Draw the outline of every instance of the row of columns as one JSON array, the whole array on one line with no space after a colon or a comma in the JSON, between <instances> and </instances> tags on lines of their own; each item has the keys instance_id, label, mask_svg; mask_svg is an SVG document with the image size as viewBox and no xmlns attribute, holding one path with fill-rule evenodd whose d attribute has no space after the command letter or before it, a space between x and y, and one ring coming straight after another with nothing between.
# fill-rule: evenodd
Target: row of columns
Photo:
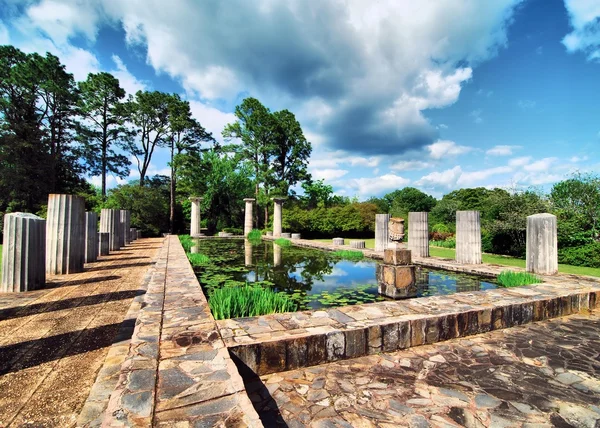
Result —
<instances>
[{"instance_id":1,"label":"row of columns","mask_svg":"<svg viewBox=\"0 0 600 428\"><path fill-rule=\"evenodd\" d=\"M101 213L100 233L98 230L98 214L93 212L85 212L85 202L82 197L63 194L49 194L46 219L27 213L9 213L4 216L4 236L2 252L2 274L0 292L17 292L38 289L45 285L46 274L55 275L83 272L84 264L97 261L99 255L106 255L111 251L117 250L139 237L139 231L130 227L130 211L103 209Z\"/></svg>"},{"instance_id":2,"label":"row of columns","mask_svg":"<svg viewBox=\"0 0 600 428\"><path fill-rule=\"evenodd\" d=\"M557 230L556 218L553 214L544 213L527 216L526 249L526 268L528 272L551 275L558 273ZM456 211L456 251L455 255L456 261L462 264L482 264L481 224L479 211ZM413 255L420 257L429 257L429 243L428 212L413 212L409 213L408 236L408 249L412 251Z\"/></svg>"}]
</instances>

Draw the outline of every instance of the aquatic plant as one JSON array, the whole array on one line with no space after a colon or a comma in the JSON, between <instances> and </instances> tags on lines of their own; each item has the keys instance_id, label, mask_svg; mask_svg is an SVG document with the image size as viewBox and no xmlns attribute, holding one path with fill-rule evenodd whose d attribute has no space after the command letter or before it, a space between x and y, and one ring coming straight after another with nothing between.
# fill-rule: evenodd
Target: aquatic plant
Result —
<instances>
[{"instance_id":1,"label":"aquatic plant","mask_svg":"<svg viewBox=\"0 0 600 428\"><path fill-rule=\"evenodd\" d=\"M190 235L178 235L179 239L182 246L186 252L189 252L191 248L194 244L193 237L192 239Z\"/></svg>"},{"instance_id":2,"label":"aquatic plant","mask_svg":"<svg viewBox=\"0 0 600 428\"><path fill-rule=\"evenodd\" d=\"M526 272L503 271L498 275L497 280L498 284L504 287L515 287L533 284L539 283L543 282L541 278L533 274Z\"/></svg>"},{"instance_id":3,"label":"aquatic plant","mask_svg":"<svg viewBox=\"0 0 600 428\"><path fill-rule=\"evenodd\" d=\"M297 304L286 294L257 286L251 286L247 284L243 286L232 286L214 289L209 299L209 305L216 320L223 319L258 316L276 313L295 311Z\"/></svg>"},{"instance_id":4,"label":"aquatic plant","mask_svg":"<svg viewBox=\"0 0 600 428\"><path fill-rule=\"evenodd\" d=\"M248 234L247 238L250 242L252 244L257 244L261 242L262 233L261 231L257 229L252 229Z\"/></svg>"},{"instance_id":5,"label":"aquatic plant","mask_svg":"<svg viewBox=\"0 0 600 428\"><path fill-rule=\"evenodd\" d=\"M190 262L194 267L200 266L204 266L210 263L211 261L209 257L203 254L197 253L188 253L187 255Z\"/></svg>"},{"instance_id":6,"label":"aquatic plant","mask_svg":"<svg viewBox=\"0 0 600 428\"><path fill-rule=\"evenodd\" d=\"M332 253L334 256L339 257L343 259L350 260L361 260L365 257L364 256L363 252L359 251L349 250L337 250Z\"/></svg>"},{"instance_id":7,"label":"aquatic plant","mask_svg":"<svg viewBox=\"0 0 600 428\"><path fill-rule=\"evenodd\" d=\"M274 239L274 243L282 247L289 247L292 245L291 241L285 238L279 238L275 240Z\"/></svg>"}]
</instances>

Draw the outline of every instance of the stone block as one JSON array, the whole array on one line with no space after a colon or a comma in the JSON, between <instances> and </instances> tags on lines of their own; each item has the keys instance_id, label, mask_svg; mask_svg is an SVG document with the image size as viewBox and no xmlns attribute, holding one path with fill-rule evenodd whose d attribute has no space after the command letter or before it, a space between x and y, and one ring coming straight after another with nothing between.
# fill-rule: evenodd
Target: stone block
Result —
<instances>
[{"instance_id":1,"label":"stone block","mask_svg":"<svg viewBox=\"0 0 600 428\"><path fill-rule=\"evenodd\" d=\"M304 367L308 366L308 342L306 337L300 337L287 341L286 369L287 370L293 370Z\"/></svg>"},{"instance_id":2,"label":"stone block","mask_svg":"<svg viewBox=\"0 0 600 428\"><path fill-rule=\"evenodd\" d=\"M411 338L410 343L411 347L413 346L417 346L421 345L425 343L426 331L426 324L427 322L425 318L421 318L417 319L410 320L410 328Z\"/></svg>"},{"instance_id":3,"label":"stone block","mask_svg":"<svg viewBox=\"0 0 600 428\"><path fill-rule=\"evenodd\" d=\"M85 212L85 263L89 263L96 262L98 258L99 249L98 234L98 214L94 212Z\"/></svg>"},{"instance_id":4,"label":"stone block","mask_svg":"<svg viewBox=\"0 0 600 428\"><path fill-rule=\"evenodd\" d=\"M274 373L284 371L286 366L286 343L283 341L276 341L272 342L263 342L260 347L260 358L258 366L258 372L260 375Z\"/></svg>"},{"instance_id":5,"label":"stone block","mask_svg":"<svg viewBox=\"0 0 600 428\"><path fill-rule=\"evenodd\" d=\"M141 239L142 237L142 232L141 230L137 230L137 239Z\"/></svg>"},{"instance_id":6,"label":"stone block","mask_svg":"<svg viewBox=\"0 0 600 428\"><path fill-rule=\"evenodd\" d=\"M136 229L134 228L130 228L129 233L130 238L130 242L132 242L136 240L137 236Z\"/></svg>"},{"instance_id":7,"label":"stone block","mask_svg":"<svg viewBox=\"0 0 600 428\"><path fill-rule=\"evenodd\" d=\"M389 224L390 214L376 214L375 235L375 251L384 251L389 245Z\"/></svg>"},{"instance_id":8,"label":"stone block","mask_svg":"<svg viewBox=\"0 0 600 428\"><path fill-rule=\"evenodd\" d=\"M398 349L405 349L411 347L411 326L410 321L402 321L398 323Z\"/></svg>"},{"instance_id":9,"label":"stone block","mask_svg":"<svg viewBox=\"0 0 600 428\"><path fill-rule=\"evenodd\" d=\"M417 293L415 265L403 266L394 266L382 264L378 264L376 268L376 276L378 283L378 290L380 294L395 299L399 299L411 297L415 297Z\"/></svg>"},{"instance_id":10,"label":"stone block","mask_svg":"<svg viewBox=\"0 0 600 428\"><path fill-rule=\"evenodd\" d=\"M119 235L122 231L120 224L120 211L112 209L102 209L100 219L100 232L109 233L109 251L116 251L120 250L120 241Z\"/></svg>"},{"instance_id":11,"label":"stone block","mask_svg":"<svg viewBox=\"0 0 600 428\"><path fill-rule=\"evenodd\" d=\"M281 238L291 239L291 233L283 233L283 231L280 235Z\"/></svg>"},{"instance_id":12,"label":"stone block","mask_svg":"<svg viewBox=\"0 0 600 428\"><path fill-rule=\"evenodd\" d=\"M532 215L527 217L526 254L526 271L539 274L553 275L558 272L557 233L557 221L556 216L547 213Z\"/></svg>"},{"instance_id":13,"label":"stone block","mask_svg":"<svg viewBox=\"0 0 600 428\"><path fill-rule=\"evenodd\" d=\"M399 330L398 323L392 323L381 325L382 336L383 340L382 348L384 352L390 352L399 349Z\"/></svg>"},{"instance_id":14,"label":"stone block","mask_svg":"<svg viewBox=\"0 0 600 428\"><path fill-rule=\"evenodd\" d=\"M309 366L322 364L327 361L327 351L326 349L327 339L325 335L313 335L307 337L307 360Z\"/></svg>"},{"instance_id":15,"label":"stone block","mask_svg":"<svg viewBox=\"0 0 600 428\"><path fill-rule=\"evenodd\" d=\"M481 239L480 216L479 211L456 211L456 261L465 264L482 264L482 259Z\"/></svg>"},{"instance_id":16,"label":"stone block","mask_svg":"<svg viewBox=\"0 0 600 428\"><path fill-rule=\"evenodd\" d=\"M384 263L390 265L398 266L399 265L411 265L412 261L411 256L411 251L404 249L389 248L384 251Z\"/></svg>"},{"instance_id":17,"label":"stone block","mask_svg":"<svg viewBox=\"0 0 600 428\"><path fill-rule=\"evenodd\" d=\"M99 254L100 256L104 256L109 255L110 249L110 234L106 232L99 232L98 234L99 248Z\"/></svg>"},{"instance_id":18,"label":"stone block","mask_svg":"<svg viewBox=\"0 0 600 428\"><path fill-rule=\"evenodd\" d=\"M428 212L409 212L408 219L408 249L411 250L416 257L429 257L429 240L428 217Z\"/></svg>"},{"instance_id":19,"label":"stone block","mask_svg":"<svg viewBox=\"0 0 600 428\"><path fill-rule=\"evenodd\" d=\"M363 240L356 240L350 242L350 246L353 248L360 249L364 249L366 248L365 241Z\"/></svg>"},{"instance_id":20,"label":"stone block","mask_svg":"<svg viewBox=\"0 0 600 428\"><path fill-rule=\"evenodd\" d=\"M332 243L336 246L344 245L344 239L342 238L333 238Z\"/></svg>"},{"instance_id":21,"label":"stone block","mask_svg":"<svg viewBox=\"0 0 600 428\"><path fill-rule=\"evenodd\" d=\"M273 232L271 231L267 231L266 233L266 237L267 236L273 237Z\"/></svg>"},{"instance_id":22,"label":"stone block","mask_svg":"<svg viewBox=\"0 0 600 428\"><path fill-rule=\"evenodd\" d=\"M369 355L376 354L382 351L383 339L381 327L378 325L371 326L367 329L368 351L367 349Z\"/></svg>"},{"instance_id":23,"label":"stone block","mask_svg":"<svg viewBox=\"0 0 600 428\"><path fill-rule=\"evenodd\" d=\"M291 239L297 240L295 239L301 239L301 234L299 233L292 233L291 235Z\"/></svg>"},{"instance_id":24,"label":"stone block","mask_svg":"<svg viewBox=\"0 0 600 428\"><path fill-rule=\"evenodd\" d=\"M363 356L367 354L367 344L366 329L359 329L357 330L347 330L344 332L345 336L345 358L355 358Z\"/></svg>"},{"instance_id":25,"label":"stone block","mask_svg":"<svg viewBox=\"0 0 600 428\"><path fill-rule=\"evenodd\" d=\"M78 196L62 194L50 194L48 200L48 208L46 224L46 274L71 274L83 271L85 259L85 202L83 198Z\"/></svg>"},{"instance_id":26,"label":"stone block","mask_svg":"<svg viewBox=\"0 0 600 428\"><path fill-rule=\"evenodd\" d=\"M46 220L32 214L18 212L5 214L4 219L1 282L0 292L21 292L38 289L45 285L45 272Z\"/></svg>"},{"instance_id":27,"label":"stone block","mask_svg":"<svg viewBox=\"0 0 600 428\"><path fill-rule=\"evenodd\" d=\"M345 346L345 334L341 331L335 331L327 333L326 338L326 348L327 362L336 361L344 358Z\"/></svg>"},{"instance_id":28,"label":"stone block","mask_svg":"<svg viewBox=\"0 0 600 428\"><path fill-rule=\"evenodd\" d=\"M130 234L130 229L131 229L130 225L131 215L129 210L120 210L120 216L122 231L121 235L122 237L122 246L128 245L131 241Z\"/></svg>"}]
</instances>

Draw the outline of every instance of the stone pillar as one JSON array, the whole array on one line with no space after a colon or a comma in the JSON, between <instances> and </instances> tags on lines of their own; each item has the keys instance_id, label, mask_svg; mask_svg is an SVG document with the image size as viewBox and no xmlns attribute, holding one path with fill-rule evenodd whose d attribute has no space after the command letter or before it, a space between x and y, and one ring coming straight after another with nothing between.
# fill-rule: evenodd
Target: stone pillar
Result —
<instances>
[{"instance_id":1,"label":"stone pillar","mask_svg":"<svg viewBox=\"0 0 600 428\"><path fill-rule=\"evenodd\" d=\"M121 246L124 246L131 243L130 232L130 222L131 214L129 210L120 210L120 219L121 223L123 240L123 245Z\"/></svg>"},{"instance_id":2,"label":"stone pillar","mask_svg":"<svg viewBox=\"0 0 600 428\"><path fill-rule=\"evenodd\" d=\"M130 242L131 242L135 241L137 237L136 230L135 228L130 228L129 233L130 238Z\"/></svg>"},{"instance_id":3,"label":"stone pillar","mask_svg":"<svg viewBox=\"0 0 600 428\"><path fill-rule=\"evenodd\" d=\"M375 235L375 251L384 251L389 245L389 224L390 214L376 214Z\"/></svg>"},{"instance_id":4,"label":"stone pillar","mask_svg":"<svg viewBox=\"0 0 600 428\"><path fill-rule=\"evenodd\" d=\"M456 261L463 264L482 264L481 236L480 221L480 215L479 211L456 211Z\"/></svg>"},{"instance_id":5,"label":"stone pillar","mask_svg":"<svg viewBox=\"0 0 600 428\"><path fill-rule=\"evenodd\" d=\"M364 249L366 248L365 241L363 240L353 240L355 241L350 241L350 244L351 248L360 249Z\"/></svg>"},{"instance_id":6,"label":"stone pillar","mask_svg":"<svg viewBox=\"0 0 600 428\"><path fill-rule=\"evenodd\" d=\"M282 263L282 247L276 244L273 244L273 263L274 267L280 267Z\"/></svg>"},{"instance_id":7,"label":"stone pillar","mask_svg":"<svg viewBox=\"0 0 600 428\"><path fill-rule=\"evenodd\" d=\"M110 249L110 233L104 232L99 232L98 234L99 246L99 254L100 256L104 256L109 255Z\"/></svg>"},{"instance_id":8,"label":"stone pillar","mask_svg":"<svg viewBox=\"0 0 600 428\"><path fill-rule=\"evenodd\" d=\"M301 234L299 233L292 233L291 235L291 239L298 240L296 239L301 239Z\"/></svg>"},{"instance_id":9,"label":"stone pillar","mask_svg":"<svg viewBox=\"0 0 600 428\"><path fill-rule=\"evenodd\" d=\"M332 242L334 246L344 245L344 238L333 238Z\"/></svg>"},{"instance_id":10,"label":"stone pillar","mask_svg":"<svg viewBox=\"0 0 600 428\"><path fill-rule=\"evenodd\" d=\"M86 212L85 215L85 262L88 263L96 262L98 258L99 247L98 236L98 214L94 212Z\"/></svg>"},{"instance_id":11,"label":"stone pillar","mask_svg":"<svg viewBox=\"0 0 600 428\"><path fill-rule=\"evenodd\" d=\"M417 257L429 257L429 241L428 218L428 212L409 212L408 217L408 249L411 250L412 254Z\"/></svg>"},{"instance_id":12,"label":"stone pillar","mask_svg":"<svg viewBox=\"0 0 600 428\"><path fill-rule=\"evenodd\" d=\"M120 211L112 209L101 209L100 226L100 232L109 233L109 251L116 251L120 250L120 240L119 235L122 231L122 228L120 226Z\"/></svg>"},{"instance_id":13,"label":"stone pillar","mask_svg":"<svg viewBox=\"0 0 600 428\"><path fill-rule=\"evenodd\" d=\"M142 237L142 232L141 230L137 230L137 239L141 239Z\"/></svg>"},{"instance_id":14,"label":"stone pillar","mask_svg":"<svg viewBox=\"0 0 600 428\"><path fill-rule=\"evenodd\" d=\"M280 235L281 238L291 239L291 233L286 233L282 232Z\"/></svg>"},{"instance_id":15,"label":"stone pillar","mask_svg":"<svg viewBox=\"0 0 600 428\"><path fill-rule=\"evenodd\" d=\"M283 198L273 198L274 203L273 224L273 237L278 238L281 236L282 230L282 206L285 199Z\"/></svg>"},{"instance_id":16,"label":"stone pillar","mask_svg":"<svg viewBox=\"0 0 600 428\"><path fill-rule=\"evenodd\" d=\"M558 273L557 234L557 221L556 216L546 213L527 216L526 255L526 271L534 273L552 275Z\"/></svg>"},{"instance_id":17,"label":"stone pillar","mask_svg":"<svg viewBox=\"0 0 600 428\"><path fill-rule=\"evenodd\" d=\"M1 281L0 292L21 292L38 289L45 285L45 248L46 220L32 214L19 212L6 214L4 220Z\"/></svg>"},{"instance_id":18,"label":"stone pillar","mask_svg":"<svg viewBox=\"0 0 600 428\"><path fill-rule=\"evenodd\" d=\"M244 231L244 235L246 238L253 228L253 202L256 200L253 198L244 198L245 206L245 212Z\"/></svg>"},{"instance_id":19,"label":"stone pillar","mask_svg":"<svg viewBox=\"0 0 600 428\"><path fill-rule=\"evenodd\" d=\"M252 243L248 240L246 239L244 243L245 264L246 268L252 265L252 256L253 248Z\"/></svg>"},{"instance_id":20,"label":"stone pillar","mask_svg":"<svg viewBox=\"0 0 600 428\"><path fill-rule=\"evenodd\" d=\"M393 249L389 248L384 251L384 262L376 265L376 276L378 284L378 290L379 294L395 299L400 299L412 297L416 297L418 290L416 283L416 271L415 267L412 263L410 250L402 249Z\"/></svg>"},{"instance_id":21,"label":"stone pillar","mask_svg":"<svg viewBox=\"0 0 600 428\"><path fill-rule=\"evenodd\" d=\"M189 197L190 201L192 202L191 211L190 236L194 238L198 237L202 235L201 230L201 209L200 205L204 198L198 197Z\"/></svg>"},{"instance_id":22,"label":"stone pillar","mask_svg":"<svg viewBox=\"0 0 600 428\"><path fill-rule=\"evenodd\" d=\"M48 206L46 226L46 274L71 274L83 271L85 256L85 206L84 199L78 196L62 194L50 194L48 200Z\"/></svg>"}]
</instances>

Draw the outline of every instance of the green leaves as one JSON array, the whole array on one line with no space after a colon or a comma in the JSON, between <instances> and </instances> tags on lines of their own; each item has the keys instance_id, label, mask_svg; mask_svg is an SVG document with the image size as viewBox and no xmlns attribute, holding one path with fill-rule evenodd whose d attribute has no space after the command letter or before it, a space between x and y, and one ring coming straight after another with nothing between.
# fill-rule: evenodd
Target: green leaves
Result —
<instances>
[{"instance_id":1,"label":"green leaves","mask_svg":"<svg viewBox=\"0 0 600 428\"><path fill-rule=\"evenodd\" d=\"M533 284L539 283L543 282L541 278L533 274L526 272L503 271L498 275L497 280L498 284L504 287L515 287Z\"/></svg>"}]
</instances>

